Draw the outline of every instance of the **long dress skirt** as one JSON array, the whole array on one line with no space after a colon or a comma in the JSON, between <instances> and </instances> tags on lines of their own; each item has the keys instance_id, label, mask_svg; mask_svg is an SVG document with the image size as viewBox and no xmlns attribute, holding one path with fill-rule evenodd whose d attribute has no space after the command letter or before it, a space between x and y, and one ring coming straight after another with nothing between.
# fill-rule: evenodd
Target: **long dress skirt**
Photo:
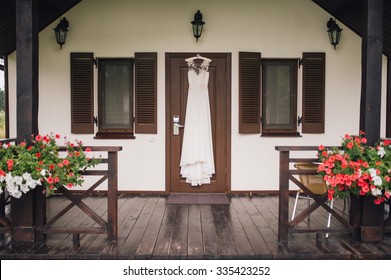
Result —
<instances>
[{"instance_id":1,"label":"long dress skirt","mask_svg":"<svg viewBox=\"0 0 391 280\"><path fill-rule=\"evenodd\" d=\"M208 88L209 76L207 69L200 69L196 71L193 69L189 69L188 74L189 87L184 132L182 151L180 164L181 168L181 174L191 186L197 186L210 183L210 179L215 172L213 150L213 146L210 109Z\"/></svg>"}]
</instances>

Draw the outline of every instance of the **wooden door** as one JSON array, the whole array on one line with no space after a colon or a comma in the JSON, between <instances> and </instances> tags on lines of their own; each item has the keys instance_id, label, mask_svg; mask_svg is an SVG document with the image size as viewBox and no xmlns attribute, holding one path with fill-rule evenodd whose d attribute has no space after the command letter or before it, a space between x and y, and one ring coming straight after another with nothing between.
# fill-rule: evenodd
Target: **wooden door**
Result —
<instances>
[{"instance_id":1,"label":"wooden door","mask_svg":"<svg viewBox=\"0 0 391 280\"><path fill-rule=\"evenodd\" d=\"M210 58L212 61L209 67L209 85L208 83L211 113L213 144L213 148L216 172L211 179L211 184L205 184L194 188L183 179L180 174L180 163L183 135L183 129L179 129L179 135L174 135L174 129L173 120L174 116L179 116L179 123L185 125L186 121L185 119L188 88L188 68L185 59L195 55L194 53L166 53L166 147L166 192L193 193L228 193L230 190L230 159L231 105L230 97L231 79L231 55L228 53L203 53L202 56Z\"/></svg>"}]
</instances>

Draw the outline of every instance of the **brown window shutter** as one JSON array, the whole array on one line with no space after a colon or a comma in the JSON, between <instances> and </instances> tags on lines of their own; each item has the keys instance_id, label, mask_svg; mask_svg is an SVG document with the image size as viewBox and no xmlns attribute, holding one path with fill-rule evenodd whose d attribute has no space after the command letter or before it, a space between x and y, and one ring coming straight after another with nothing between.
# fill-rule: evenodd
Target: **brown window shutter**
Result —
<instances>
[{"instance_id":1,"label":"brown window shutter","mask_svg":"<svg viewBox=\"0 0 391 280\"><path fill-rule=\"evenodd\" d=\"M93 103L93 74L94 60L93 53L71 53L71 132L77 134L87 134L94 133L94 127L93 116L94 110Z\"/></svg>"},{"instance_id":2,"label":"brown window shutter","mask_svg":"<svg viewBox=\"0 0 391 280\"><path fill-rule=\"evenodd\" d=\"M247 134L256 133L260 133L260 75L261 77L260 68L261 53L239 52L239 133Z\"/></svg>"},{"instance_id":3,"label":"brown window shutter","mask_svg":"<svg viewBox=\"0 0 391 280\"><path fill-rule=\"evenodd\" d=\"M325 121L325 53L303 53L303 96L302 102L303 118L302 133L324 133Z\"/></svg>"},{"instance_id":4,"label":"brown window shutter","mask_svg":"<svg viewBox=\"0 0 391 280\"><path fill-rule=\"evenodd\" d=\"M135 125L135 133L148 133L153 134L157 133L157 53L135 53Z\"/></svg>"}]
</instances>

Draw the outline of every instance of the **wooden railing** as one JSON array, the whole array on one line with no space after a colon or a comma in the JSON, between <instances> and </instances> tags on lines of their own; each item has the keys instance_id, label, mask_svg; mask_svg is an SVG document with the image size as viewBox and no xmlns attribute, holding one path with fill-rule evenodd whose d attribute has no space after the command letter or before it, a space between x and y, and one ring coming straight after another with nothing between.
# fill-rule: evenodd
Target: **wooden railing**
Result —
<instances>
[{"instance_id":1,"label":"wooden railing","mask_svg":"<svg viewBox=\"0 0 391 280\"><path fill-rule=\"evenodd\" d=\"M97 176L100 178L87 189L81 191L73 192L64 187L56 189L68 199L70 203L57 213L48 221L46 221L46 211L36 211L39 213L44 213L44 217L35 217L38 223L34 225L37 236L44 236L47 234L62 234L67 233L73 235L73 240L75 245L79 245L79 238L80 234L86 234L90 233L99 234L107 234L107 238L114 241L117 239L118 231L118 196L117 192L118 188L118 152L122 150L122 147L114 146L89 146L92 153L96 153L103 154L99 164L94 169L83 171L83 176ZM69 210L76 206L94 220L97 226L89 227L68 227L55 225L55 223L69 211ZM92 194L95 189L107 180L107 220L105 220L87 205L83 200ZM1 201L0 216L0 233L9 233L13 234L12 221L12 212L9 219L5 212L7 201L5 193L3 193ZM46 210L46 201L44 197L37 207L42 207ZM60 147L60 152L65 152L67 147ZM99 166L107 166L100 170Z\"/></svg>"},{"instance_id":2,"label":"wooden railing","mask_svg":"<svg viewBox=\"0 0 391 280\"><path fill-rule=\"evenodd\" d=\"M326 203L327 197L327 192L321 196L314 194L299 181L294 175L315 175L317 174L316 170L297 170L290 167L290 163L301 162L318 162L318 158L304 158L292 157L291 152L307 152L314 151L314 156L319 147L314 146L276 146L275 149L280 152L279 183L279 200L278 239L281 241L288 241L288 233L302 233L315 232L320 233L343 232L350 232L352 228L348 221L337 212L329 207L330 206ZM327 211L335 218L343 224L345 228L335 229L327 228L303 227L301 228L295 227L319 207L323 207ZM290 181L299 187L306 194L314 200L314 202L291 221L289 221L289 187Z\"/></svg>"},{"instance_id":3,"label":"wooden railing","mask_svg":"<svg viewBox=\"0 0 391 280\"><path fill-rule=\"evenodd\" d=\"M99 146L90 146L91 152L102 152L107 153L107 158L102 158L100 164L107 164L107 169L103 170L87 170L83 172L83 176L100 176L100 178L90 187L82 193L74 193L64 187L58 188L58 191L62 193L71 203L69 204L41 227L36 228L41 231L45 234L57 234L66 233L73 234L74 238L73 239L75 245L79 245L79 238L80 234L86 234L90 233L99 234L107 234L107 238L110 240L116 240L118 232L118 202L117 198L118 182L118 152L122 150L122 147L115 147L111 146L107 147ZM60 227L52 225L68 212L68 211L75 206L76 206L90 217L96 222L97 226L91 227ZM107 222L82 201L84 199L89 196L91 193L107 179ZM66 147L61 147L59 151L66 151Z\"/></svg>"}]
</instances>

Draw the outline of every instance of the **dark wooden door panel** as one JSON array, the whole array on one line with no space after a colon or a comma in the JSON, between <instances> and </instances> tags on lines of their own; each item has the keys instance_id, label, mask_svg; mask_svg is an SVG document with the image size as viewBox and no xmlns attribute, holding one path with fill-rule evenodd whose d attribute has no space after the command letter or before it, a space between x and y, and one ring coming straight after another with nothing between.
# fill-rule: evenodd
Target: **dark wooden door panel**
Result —
<instances>
[{"instance_id":1,"label":"dark wooden door panel","mask_svg":"<svg viewBox=\"0 0 391 280\"><path fill-rule=\"evenodd\" d=\"M216 172L211 179L211 184L205 184L200 186L194 187L184 181L186 180L180 176L180 163L183 135L183 129L180 129L180 135L173 135L173 116L179 116L181 124L187 124L185 119L188 89L188 68L185 59L195 54L167 54L166 60L167 78L166 92L167 98L167 116L166 120L167 130L167 185L167 191L172 192L228 192L229 188L229 180L226 178L229 176L230 150L229 140L230 134L230 91L227 72L230 71L230 54L204 54L202 55L212 59L209 69L210 74L208 86L211 112L213 147Z\"/></svg>"}]
</instances>

